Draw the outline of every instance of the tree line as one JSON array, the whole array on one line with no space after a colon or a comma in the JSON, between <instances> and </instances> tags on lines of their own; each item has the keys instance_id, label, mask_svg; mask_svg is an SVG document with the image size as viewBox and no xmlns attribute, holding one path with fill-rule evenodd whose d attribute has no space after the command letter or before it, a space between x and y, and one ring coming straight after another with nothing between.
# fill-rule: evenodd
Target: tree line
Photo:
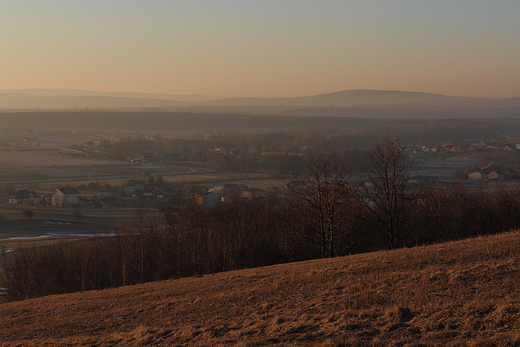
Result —
<instances>
[{"instance_id":1,"label":"tree line","mask_svg":"<svg viewBox=\"0 0 520 347\"><path fill-rule=\"evenodd\" d=\"M410 180L408 162L398 139L385 138L370 145L366 150L370 160L367 169L369 180L362 185L354 185L350 179L348 162L342 155L331 153L316 153L307 163L304 177L289 183L286 188L267 197L247 200L236 197L214 207L176 202L162 208L160 218L143 208L137 209L133 220L121 226L111 235L103 234L83 241L38 248L26 248L3 254L0 287L7 288L6 300L19 300L46 295L104 288L239 269L326 257L332 257L379 250L422 245L508 231L520 228L520 187L511 185L506 189L487 189L483 186L471 186L462 181L440 186L426 182L417 183Z\"/></svg>"}]
</instances>

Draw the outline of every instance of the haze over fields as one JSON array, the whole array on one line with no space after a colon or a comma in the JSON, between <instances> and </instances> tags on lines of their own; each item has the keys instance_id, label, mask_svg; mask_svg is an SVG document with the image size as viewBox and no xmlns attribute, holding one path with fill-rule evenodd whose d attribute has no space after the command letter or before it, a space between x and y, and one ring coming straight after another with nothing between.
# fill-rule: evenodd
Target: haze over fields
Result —
<instances>
[{"instance_id":1,"label":"haze over fields","mask_svg":"<svg viewBox=\"0 0 520 347\"><path fill-rule=\"evenodd\" d=\"M480 98L458 97L437 94L416 92L372 90L349 90L313 96L289 98L223 98L204 96L183 96L136 93L114 93L89 91L36 89L38 90L20 90L0 91L0 111L88 111L98 111L102 110L119 111L173 112L219 113L306 116L335 116L385 118L436 118L499 117L515 117L520 115L520 98Z\"/></svg>"},{"instance_id":2,"label":"haze over fields","mask_svg":"<svg viewBox=\"0 0 520 347\"><path fill-rule=\"evenodd\" d=\"M91 103L91 107L116 107L116 108L141 106L142 107L154 107L199 105L216 106L315 106L324 105L347 106L369 106L426 103L473 102L484 100L488 101L497 99L486 99L456 97L427 93L391 91L361 90L338 91L333 93L303 97L285 98L223 98L204 96L182 96L158 94L134 93L115 93L90 91L38 89L34 90L10 90L0 91L1 108L26 108L83 108ZM510 99L498 99L504 102Z\"/></svg>"},{"instance_id":3,"label":"haze over fields","mask_svg":"<svg viewBox=\"0 0 520 347\"><path fill-rule=\"evenodd\" d=\"M0 9L0 345L160 345L399 346L440 345L455 346L520 345L520 302L518 298L520 201L520 1L450 0L425 1L211 0L144 1L1 0Z\"/></svg>"}]
</instances>

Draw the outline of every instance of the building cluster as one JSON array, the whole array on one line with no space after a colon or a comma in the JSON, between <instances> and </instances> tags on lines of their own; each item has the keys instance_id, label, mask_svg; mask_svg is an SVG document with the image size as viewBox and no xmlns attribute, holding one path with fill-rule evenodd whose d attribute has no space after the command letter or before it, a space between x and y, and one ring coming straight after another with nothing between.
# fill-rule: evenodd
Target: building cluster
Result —
<instances>
[{"instance_id":1,"label":"building cluster","mask_svg":"<svg viewBox=\"0 0 520 347\"><path fill-rule=\"evenodd\" d=\"M93 141L87 141L82 144L83 145L68 146L59 150L61 156L83 157L87 158L88 157L98 157L107 155L108 153L104 148L100 146L96 146Z\"/></svg>"},{"instance_id":2,"label":"building cluster","mask_svg":"<svg viewBox=\"0 0 520 347\"><path fill-rule=\"evenodd\" d=\"M162 203L185 204L196 204L206 206L216 206L224 202L238 199L243 200L249 200L255 198L268 198L268 191L257 188L250 188L242 184L236 184L228 183L212 187L201 185L191 185L174 187L170 189L147 188L144 184L137 182L127 183L122 189L107 191L102 191L97 194L80 194L74 187L59 187L49 194L39 193L25 189L18 190L8 201L10 205L23 205L34 206L38 205L60 207L92 206L100 208L107 207L135 207L144 204L148 206L158 206Z\"/></svg>"},{"instance_id":3,"label":"building cluster","mask_svg":"<svg viewBox=\"0 0 520 347\"><path fill-rule=\"evenodd\" d=\"M471 172L467 175L468 180L505 180L518 179L520 175L520 169L512 170L500 170L482 169Z\"/></svg>"},{"instance_id":4,"label":"building cluster","mask_svg":"<svg viewBox=\"0 0 520 347\"><path fill-rule=\"evenodd\" d=\"M409 154L430 153L430 154L448 152L457 152L461 153L470 152L483 149L489 149L499 151L503 151L520 150L520 144L515 141L509 142L510 141L487 140L479 140L465 143L444 143L432 145L422 145L416 146L414 145L408 146L408 150Z\"/></svg>"},{"instance_id":5,"label":"building cluster","mask_svg":"<svg viewBox=\"0 0 520 347\"><path fill-rule=\"evenodd\" d=\"M127 157L126 160L128 162L140 164L143 163L153 162L154 158L153 154L149 152L146 151L141 154L137 154L132 156Z\"/></svg>"},{"instance_id":6,"label":"building cluster","mask_svg":"<svg viewBox=\"0 0 520 347\"><path fill-rule=\"evenodd\" d=\"M77 206L79 203L79 193L74 187L61 187L55 188L54 192L50 194L38 194L37 192L26 189L18 190L15 194L10 197L8 201L10 205L28 205L32 206L39 205L51 205L57 207L62 207Z\"/></svg>"}]
</instances>

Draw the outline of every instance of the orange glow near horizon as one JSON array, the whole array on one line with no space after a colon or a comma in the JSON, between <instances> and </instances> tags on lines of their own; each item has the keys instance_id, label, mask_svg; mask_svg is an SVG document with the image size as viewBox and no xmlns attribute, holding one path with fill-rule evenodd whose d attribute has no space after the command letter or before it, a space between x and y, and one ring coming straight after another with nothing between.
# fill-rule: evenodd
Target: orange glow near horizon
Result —
<instances>
[{"instance_id":1,"label":"orange glow near horizon","mask_svg":"<svg viewBox=\"0 0 520 347\"><path fill-rule=\"evenodd\" d=\"M417 91L459 96L494 97L520 97L520 25L516 18L520 11L520 3L511 1L492 4L479 0L454 3L442 0L432 4L398 1L390 3L329 1L325 3L309 0L286 0L274 3L255 1L186 1L158 3L128 2L117 0L107 3L97 0L87 3L56 0L24 6L22 1L7 0L0 7L0 56L1 68L0 89L74 89L100 91L157 93L177 95L202 95L232 97L285 97L323 94L341 90L358 89Z\"/></svg>"}]
</instances>

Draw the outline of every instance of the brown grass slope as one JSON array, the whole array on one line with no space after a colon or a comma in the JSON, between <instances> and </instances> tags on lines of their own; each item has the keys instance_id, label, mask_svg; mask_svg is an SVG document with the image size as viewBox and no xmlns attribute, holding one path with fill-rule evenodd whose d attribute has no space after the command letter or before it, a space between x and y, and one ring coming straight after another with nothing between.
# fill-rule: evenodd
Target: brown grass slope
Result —
<instances>
[{"instance_id":1,"label":"brown grass slope","mask_svg":"<svg viewBox=\"0 0 520 347\"><path fill-rule=\"evenodd\" d=\"M175 346L473 346L503 346L520 345L520 232L444 244L289 264L132 286L108 290L54 296L0 305L0 345L5 346L127 346L152 345Z\"/></svg>"}]
</instances>

